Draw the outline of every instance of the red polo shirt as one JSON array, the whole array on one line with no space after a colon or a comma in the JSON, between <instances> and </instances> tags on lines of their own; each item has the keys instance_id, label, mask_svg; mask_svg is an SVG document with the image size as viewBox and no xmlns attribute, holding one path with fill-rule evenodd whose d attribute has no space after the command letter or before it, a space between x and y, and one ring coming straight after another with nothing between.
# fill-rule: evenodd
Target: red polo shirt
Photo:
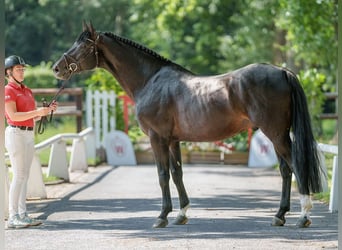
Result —
<instances>
[{"instance_id":1,"label":"red polo shirt","mask_svg":"<svg viewBox=\"0 0 342 250\"><path fill-rule=\"evenodd\" d=\"M25 112L35 110L36 107L35 102L31 89L24 85L18 86L17 84L13 83L8 83L5 87L5 104L6 102L10 102L12 101L16 103L17 112ZM32 119L27 120L23 121L12 121L9 117L6 111L5 113L5 117L6 115L7 122L9 125L34 127L34 120Z\"/></svg>"}]
</instances>

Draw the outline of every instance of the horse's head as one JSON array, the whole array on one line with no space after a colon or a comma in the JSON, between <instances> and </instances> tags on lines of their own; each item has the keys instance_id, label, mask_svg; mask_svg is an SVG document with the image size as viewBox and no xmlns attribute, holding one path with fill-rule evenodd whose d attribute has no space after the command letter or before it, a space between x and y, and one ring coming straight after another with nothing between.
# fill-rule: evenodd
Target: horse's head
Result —
<instances>
[{"instance_id":1,"label":"horse's head","mask_svg":"<svg viewBox=\"0 0 342 250\"><path fill-rule=\"evenodd\" d=\"M53 69L56 78L60 79L65 80L69 79L73 73L79 73L83 71L93 69L98 66L98 56L97 45L99 37L91 23L89 25L83 22L83 31L70 49L54 64Z\"/></svg>"}]
</instances>

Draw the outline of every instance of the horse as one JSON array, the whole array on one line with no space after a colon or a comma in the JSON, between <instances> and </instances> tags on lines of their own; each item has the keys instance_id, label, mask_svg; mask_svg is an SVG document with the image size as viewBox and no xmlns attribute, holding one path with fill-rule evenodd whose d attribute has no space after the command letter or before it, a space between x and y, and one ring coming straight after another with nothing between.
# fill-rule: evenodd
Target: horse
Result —
<instances>
[{"instance_id":1,"label":"horse","mask_svg":"<svg viewBox=\"0 0 342 250\"><path fill-rule=\"evenodd\" d=\"M149 137L157 168L162 197L161 211L152 228L165 228L168 224L167 216L172 210L172 204L169 183L171 175L178 192L180 208L174 224L181 225L188 223L187 210L191 204L184 185L180 145L181 141L201 142L222 140L250 128L260 128L272 142L279 159L279 166L282 179L282 188L279 209L272 219L271 226L282 226L286 223L285 215L290 209L292 173L295 175L300 197L301 213L296 224L299 227L307 227L311 224L310 211L312 207L311 193L322 192L319 159L310 121L310 117L305 94L295 74L288 69L264 63L251 64L227 73L213 76L199 76L148 48L136 42L109 32L97 32L91 23L83 22L83 30L72 46L53 66L55 77L62 80L67 80L75 74L99 67L105 69L113 75L128 95L135 103L136 118L142 131Z\"/></svg>"}]
</instances>

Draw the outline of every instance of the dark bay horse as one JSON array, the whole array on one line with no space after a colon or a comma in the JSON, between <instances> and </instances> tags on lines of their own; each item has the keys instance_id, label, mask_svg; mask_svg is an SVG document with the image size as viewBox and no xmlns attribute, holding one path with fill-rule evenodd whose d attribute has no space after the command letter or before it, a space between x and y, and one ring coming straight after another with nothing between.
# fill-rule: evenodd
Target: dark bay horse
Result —
<instances>
[{"instance_id":1,"label":"dark bay horse","mask_svg":"<svg viewBox=\"0 0 342 250\"><path fill-rule=\"evenodd\" d=\"M311 223L309 212L312 206L310 193L321 192L320 169L305 94L296 76L289 70L266 64L252 64L229 73L213 76L198 76L147 48L137 43L108 32L96 32L91 24L83 23L83 31L73 45L55 64L53 68L56 77L65 80L70 78L73 74L99 67L106 69L116 78L126 92L136 103L136 115L142 131L149 136L158 170L159 181L162 192L162 204L161 213L152 227L166 227L168 223L167 216L172 210L172 205L169 186L170 174L177 188L180 202L180 211L174 224L185 224L188 220L186 213L190 202L183 183L183 178L180 141L215 141L227 138L251 127L259 127L272 142L280 160L280 170L283 182L280 207L273 219L272 225L281 226L285 224L285 213L290 210L291 178L293 172L296 178L301 199L302 212L297 223L298 227L308 227ZM293 139L290 138L290 130L293 134Z\"/></svg>"}]
</instances>

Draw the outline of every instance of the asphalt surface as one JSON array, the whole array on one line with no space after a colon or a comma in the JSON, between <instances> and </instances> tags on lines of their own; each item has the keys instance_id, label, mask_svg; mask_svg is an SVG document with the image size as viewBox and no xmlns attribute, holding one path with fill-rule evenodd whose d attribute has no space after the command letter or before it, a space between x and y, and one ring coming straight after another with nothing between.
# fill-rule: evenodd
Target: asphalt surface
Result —
<instances>
[{"instance_id":1,"label":"asphalt surface","mask_svg":"<svg viewBox=\"0 0 342 250\"><path fill-rule=\"evenodd\" d=\"M338 214L329 212L327 205L314 201L311 217L313 221L311 227L302 229L294 226L300 213L300 206L297 191L293 189L291 203L291 211L287 216L287 224L282 227L271 227L271 221L278 208L281 186L281 179L276 169L253 169L242 166L204 165L184 165L184 182L192 205L187 213L189 220L187 225L178 226L171 224L178 214L179 206L178 198L174 184L170 182L174 211L169 214L169 226L161 229L153 229L152 225L159 214L161 206L161 193L155 166L148 165L115 167L107 166L90 167L88 173L71 173L71 182L47 186L48 199L40 200L32 200L28 202L29 214L43 220L43 225L31 228L5 231L5 249L45 249L69 249L78 250L97 249L225 249L337 249L338 239Z\"/></svg>"}]
</instances>

